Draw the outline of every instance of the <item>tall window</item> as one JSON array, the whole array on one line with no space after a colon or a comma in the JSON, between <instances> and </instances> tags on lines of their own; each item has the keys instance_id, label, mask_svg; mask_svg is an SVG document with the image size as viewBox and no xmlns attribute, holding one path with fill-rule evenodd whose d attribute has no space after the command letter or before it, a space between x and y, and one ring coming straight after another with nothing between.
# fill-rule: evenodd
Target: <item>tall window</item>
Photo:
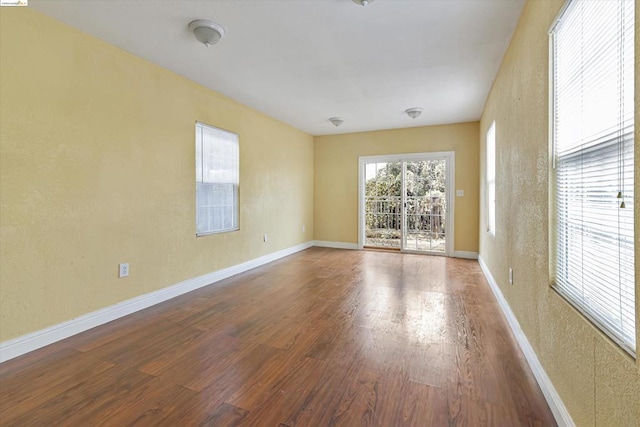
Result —
<instances>
[{"instance_id":1,"label":"tall window","mask_svg":"<svg viewBox=\"0 0 640 427\"><path fill-rule=\"evenodd\" d=\"M235 230L239 229L238 212L239 156L239 139L237 134L229 132L200 123L196 123L196 232L197 236Z\"/></svg>"},{"instance_id":2,"label":"tall window","mask_svg":"<svg viewBox=\"0 0 640 427\"><path fill-rule=\"evenodd\" d=\"M496 197L496 181L495 177L496 171L496 149L495 126L495 121L494 121L487 132L486 137L486 181L487 225L487 230L491 235L495 236L496 222L496 205L495 201Z\"/></svg>"},{"instance_id":3,"label":"tall window","mask_svg":"<svg viewBox=\"0 0 640 427\"><path fill-rule=\"evenodd\" d=\"M553 259L555 275L553 285L556 290L625 350L634 355L636 349L634 278L634 1L622 0L586 1L574 0L569 2L551 30L552 64L551 68L552 94L551 122L554 150L554 190L555 253Z\"/></svg>"}]
</instances>

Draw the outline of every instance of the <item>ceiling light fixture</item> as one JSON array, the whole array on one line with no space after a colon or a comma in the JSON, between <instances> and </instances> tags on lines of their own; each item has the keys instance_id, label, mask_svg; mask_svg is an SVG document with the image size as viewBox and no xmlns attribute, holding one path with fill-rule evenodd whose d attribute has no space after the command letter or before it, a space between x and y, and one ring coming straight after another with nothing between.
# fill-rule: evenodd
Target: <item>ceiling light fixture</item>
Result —
<instances>
[{"instance_id":1,"label":"ceiling light fixture","mask_svg":"<svg viewBox=\"0 0 640 427\"><path fill-rule=\"evenodd\" d=\"M405 112L410 118L415 119L420 116L423 110L422 108L410 108L406 110L405 111Z\"/></svg>"},{"instance_id":2,"label":"ceiling light fixture","mask_svg":"<svg viewBox=\"0 0 640 427\"><path fill-rule=\"evenodd\" d=\"M353 0L353 2L364 7L373 2L375 0Z\"/></svg>"},{"instance_id":3,"label":"ceiling light fixture","mask_svg":"<svg viewBox=\"0 0 640 427\"><path fill-rule=\"evenodd\" d=\"M341 125L344 121L342 118L336 117L331 117L333 118L329 118L329 120L333 125L337 127Z\"/></svg>"},{"instance_id":4,"label":"ceiling light fixture","mask_svg":"<svg viewBox=\"0 0 640 427\"><path fill-rule=\"evenodd\" d=\"M189 25L190 30L193 32L196 39L208 47L211 45L216 44L225 34L224 28L215 22L207 20L194 20Z\"/></svg>"}]
</instances>

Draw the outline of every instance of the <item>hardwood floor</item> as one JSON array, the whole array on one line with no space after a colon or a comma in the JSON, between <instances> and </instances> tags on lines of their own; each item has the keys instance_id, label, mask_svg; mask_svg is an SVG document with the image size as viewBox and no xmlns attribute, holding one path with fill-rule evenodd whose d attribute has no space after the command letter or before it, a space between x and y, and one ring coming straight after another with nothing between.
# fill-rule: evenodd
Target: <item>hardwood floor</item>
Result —
<instances>
[{"instance_id":1,"label":"hardwood floor","mask_svg":"<svg viewBox=\"0 0 640 427\"><path fill-rule=\"evenodd\" d=\"M0 365L0 426L129 426L323 426L483 426L556 425L541 392L500 311L476 261L373 251L353 251L313 248L97 328Z\"/></svg>"}]
</instances>

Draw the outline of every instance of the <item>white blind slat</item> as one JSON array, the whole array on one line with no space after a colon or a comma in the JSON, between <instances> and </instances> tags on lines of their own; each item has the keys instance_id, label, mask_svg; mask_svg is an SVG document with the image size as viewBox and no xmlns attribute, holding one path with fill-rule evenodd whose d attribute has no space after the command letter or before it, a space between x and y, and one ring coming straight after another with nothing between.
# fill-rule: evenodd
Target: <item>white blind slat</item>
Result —
<instances>
[{"instance_id":1,"label":"white blind slat","mask_svg":"<svg viewBox=\"0 0 640 427\"><path fill-rule=\"evenodd\" d=\"M552 110L555 176L555 207L556 220L554 259L555 275L554 288L633 356L636 350L635 314L634 239L634 48L634 0L571 0L551 30L552 56L551 76L553 83ZM623 200L626 207L620 208Z\"/></svg>"},{"instance_id":2,"label":"white blind slat","mask_svg":"<svg viewBox=\"0 0 640 427\"><path fill-rule=\"evenodd\" d=\"M492 122L486 136L486 178L487 188L486 192L487 196L487 226L489 232L495 235L496 223L496 204L495 200L496 196L496 184L495 180L496 162L496 141L495 122Z\"/></svg>"},{"instance_id":3,"label":"white blind slat","mask_svg":"<svg viewBox=\"0 0 640 427\"><path fill-rule=\"evenodd\" d=\"M200 123L196 123L196 234L201 235L238 229L238 197L239 175L239 139L237 134L229 132Z\"/></svg>"}]
</instances>

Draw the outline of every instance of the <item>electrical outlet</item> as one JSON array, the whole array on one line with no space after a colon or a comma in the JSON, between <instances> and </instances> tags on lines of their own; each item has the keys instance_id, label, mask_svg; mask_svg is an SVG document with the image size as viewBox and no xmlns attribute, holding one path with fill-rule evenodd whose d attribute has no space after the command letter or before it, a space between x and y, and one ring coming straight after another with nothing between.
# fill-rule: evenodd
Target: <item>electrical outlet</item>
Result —
<instances>
[{"instance_id":1,"label":"electrical outlet","mask_svg":"<svg viewBox=\"0 0 640 427\"><path fill-rule=\"evenodd\" d=\"M456 190L456 197L464 197L464 190Z\"/></svg>"},{"instance_id":2,"label":"electrical outlet","mask_svg":"<svg viewBox=\"0 0 640 427\"><path fill-rule=\"evenodd\" d=\"M129 264L127 263L122 263L120 264L119 265L119 278L128 277L129 275Z\"/></svg>"},{"instance_id":3,"label":"electrical outlet","mask_svg":"<svg viewBox=\"0 0 640 427\"><path fill-rule=\"evenodd\" d=\"M268 234L265 233L263 236L263 241L266 242L268 241Z\"/></svg>"},{"instance_id":4,"label":"electrical outlet","mask_svg":"<svg viewBox=\"0 0 640 427\"><path fill-rule=\"evenodd\" d=\"M512 286L513 284L513 269L511 268L509 268L509 282Z\"/></svg>"},{"instance_id":5,"label":"electrical outlet","mask_svg":"<svg viewBox=\"0 0 640 427\"><path fill-rule=\"evenodd\" d=\"M302 225L302 232L305 233L306 231L306 225Z\"/></svg>"}]
</instances>

